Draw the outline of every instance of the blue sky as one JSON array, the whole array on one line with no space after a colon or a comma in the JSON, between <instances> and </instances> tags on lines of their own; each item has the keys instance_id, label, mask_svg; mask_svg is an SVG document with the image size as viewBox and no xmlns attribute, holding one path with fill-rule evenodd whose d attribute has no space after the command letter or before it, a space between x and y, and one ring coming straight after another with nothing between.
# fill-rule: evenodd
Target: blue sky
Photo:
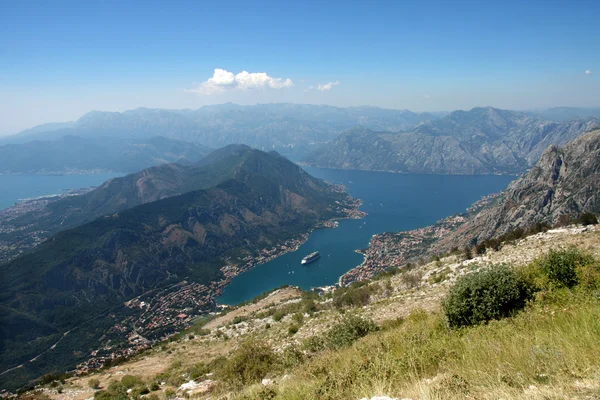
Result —
<instances>
[{"instance_id":1,"label":"blue sky","mask_svg":"<svg viewBox=\"0 0 600 400\"><path fill-rule=\"evenodd\" d=\"M190 108L229 101L244 104L283 102L326 104L342 106L367 105L423 111L462 109L486 105L516 109L556 106L600 106L600 23L600 1L326 1L235 1L219 2L197 1L56 1L0 0L0 134L12 133L43 122L72 120L92 109L118 111L139 107ZM216 68L225 71L210 82ZM246 70L249 76L237 75Z\"/></svg>"}]
</instances>

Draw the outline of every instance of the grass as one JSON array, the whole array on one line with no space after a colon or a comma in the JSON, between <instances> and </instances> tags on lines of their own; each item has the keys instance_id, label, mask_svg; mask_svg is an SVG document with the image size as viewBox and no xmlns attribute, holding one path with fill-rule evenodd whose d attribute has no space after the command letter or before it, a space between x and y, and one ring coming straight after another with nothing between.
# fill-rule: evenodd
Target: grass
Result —
<instances>
[{"instance_id":1,"label":"grass","mask_svg":"<svg viewBox=\"0 0 600 400\"><path fill-rule=\"evenodd\" d=\"M442 315L417 311L397 326L385 331L371 334L347 348L322 353L295 370L291 378L282 382L273 398L282 399L357 399L379 395L428 399L461 399L468 397L480 399L516 398L597 398L600 394L600 315L600 300L583 292L562 289L539 295L540 299L517 316L483 325L457 330L448 328ZM586 380L594 380L595 386L586 387Z\"/></svg>"}]
</instances>

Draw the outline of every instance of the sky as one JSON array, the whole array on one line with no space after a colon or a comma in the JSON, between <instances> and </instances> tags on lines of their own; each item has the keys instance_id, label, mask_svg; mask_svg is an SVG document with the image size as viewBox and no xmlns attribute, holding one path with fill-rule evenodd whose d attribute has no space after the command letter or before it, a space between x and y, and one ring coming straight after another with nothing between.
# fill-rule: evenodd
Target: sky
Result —
<instances>
[{"instance_id":1,"label":"sky","mask_svg":"<svg viewBox=\"0 0 600 400\"><path fill-rule=\"evenodd\" d=\"M333 1L140 1L60 1L0 0L0 134L14 133L41 123L74 120L90 110L119 111L140 107L163 108L192 108L227 102L242 104L285 102L349 106L368 105L417 111L447 111L488 105L509 109L528 109L558 106L600 106L600 1L448 1Z\"/></svg>"}]
</instances>

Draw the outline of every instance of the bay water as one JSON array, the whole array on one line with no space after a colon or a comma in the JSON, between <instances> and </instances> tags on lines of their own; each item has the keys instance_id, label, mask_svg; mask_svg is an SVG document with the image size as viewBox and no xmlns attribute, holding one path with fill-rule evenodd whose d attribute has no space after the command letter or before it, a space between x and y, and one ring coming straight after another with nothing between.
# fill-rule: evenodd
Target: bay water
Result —
<instances>
[{"instance_id":1,"label":"bay water","mask_svg":"<svg viewBox=\"0 0 600 400\"><path fill-rule=\"evenodd\" d=\"M259 265L235 277L216 301L221 304L235 305L253 298L269 290L284 285L294 285L306 290L315 287L335 284L341 275L363 262L363 256L355 252L356 249L366 248L372 236L378 233L404 231L427 226L450 215L463 212L473 203L486 195L503 190L516 177L491 175L484 176L399 174L382 172L338 170L306 167L307 173L333 183L343 183L352 196L363 200L362 210L369 214L361 220L342 220L337 228L315 230L297 251L285 254L267 263ZM318 260L303 267L300 263L302 258L313 251L319 251L322 257Z\"/></svg>"},{"instance_id":2,"label":"bay water","mask_svg":"<svg viewBox=\"0 0 600 400\"><path fill-rule=\"evenodd\" d=\"M8 208L21 199L34 198L49 195L60 194L69 189L85 188L93 186L97 186L114 177L121 176L124 174L106 173L99 173L95 174L80 174L58 175L0 175L0 209Z\"/></svg>"}]
</instances>

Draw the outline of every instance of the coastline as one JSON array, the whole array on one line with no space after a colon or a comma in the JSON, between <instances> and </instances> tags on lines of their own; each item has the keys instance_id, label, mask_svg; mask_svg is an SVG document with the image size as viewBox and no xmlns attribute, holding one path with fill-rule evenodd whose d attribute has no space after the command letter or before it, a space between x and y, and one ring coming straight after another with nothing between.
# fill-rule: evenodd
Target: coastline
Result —
<instances>
[{"instance_id":1,"label":"coastline","mask_svg":"<svg viewBox=\"0 0 600 400\"><path fill-rule=\"evenodd\" d=\"M455 230L467 220L468 216L475 214L497 200L503 192L484 196L468 208L464 213L451 215L436 222L435 224L408 231L392 232L384 232L373 235L366 249L356 249L355 252L364 256L363 262L340 276L338 283L340 287L349 285L354 282L368 279L379 273L394 267L403 267L409 263L418 261L422 258L428 256L431 249L441 239L449 233Z\"/></svg>"},{"instance_id":2,"label":"coastline","mask_svg":"<svg viewBox=\"0 0 600 400\"><path fill-rule=\"evenodd\" d=\"M348 201L340 206L344 206L347 215L320 221L310 230L271 247L258 250L255 255L248 255L242 259L242 264L229 264L220 268L225 278L206 285L184 281L175 284L157 294L156 291L148 292L126 302L124 306L131 309L140 309L140 315L127 317L111 328L107 333L121 337L121 345L107 349L102 345L90 353L90 358L77 365L76 372L80 374L102 367L107 361L132 356L143 350L153 346L189 327L199 318L209 315L215 315L219 310L228 309L232 306L224 304L218 304L215 300L235 276L290 252L297 251L308 239L311 233L318 229L338 228L339 220L362 218L367 214L359 209L363 201L349 196ZM192 305L195 310L184 311ZM340 185L336 185L338 190L344 187Z\"/></svg>"},{"instance_id":3,"label":"coastline","mask_svg":"<svg viewBox=\"0 0 600 400\"><path fill-rule=\"evenodd\" d=\"M418 172L405 171L387 170L368 169L352 168L345 168L329 166L323 166L310 163L302 162L297 162L296 164L302 167L309 167L316 168L337 170L344 171L352 171L375 172L380 172L397 174L416 175L420 175L459 176L511 176L518 177L520 174L502 173L474 173L470 174L466 173L444 173L440 172L436 173Z\"/></svg>"}]
</instances>

